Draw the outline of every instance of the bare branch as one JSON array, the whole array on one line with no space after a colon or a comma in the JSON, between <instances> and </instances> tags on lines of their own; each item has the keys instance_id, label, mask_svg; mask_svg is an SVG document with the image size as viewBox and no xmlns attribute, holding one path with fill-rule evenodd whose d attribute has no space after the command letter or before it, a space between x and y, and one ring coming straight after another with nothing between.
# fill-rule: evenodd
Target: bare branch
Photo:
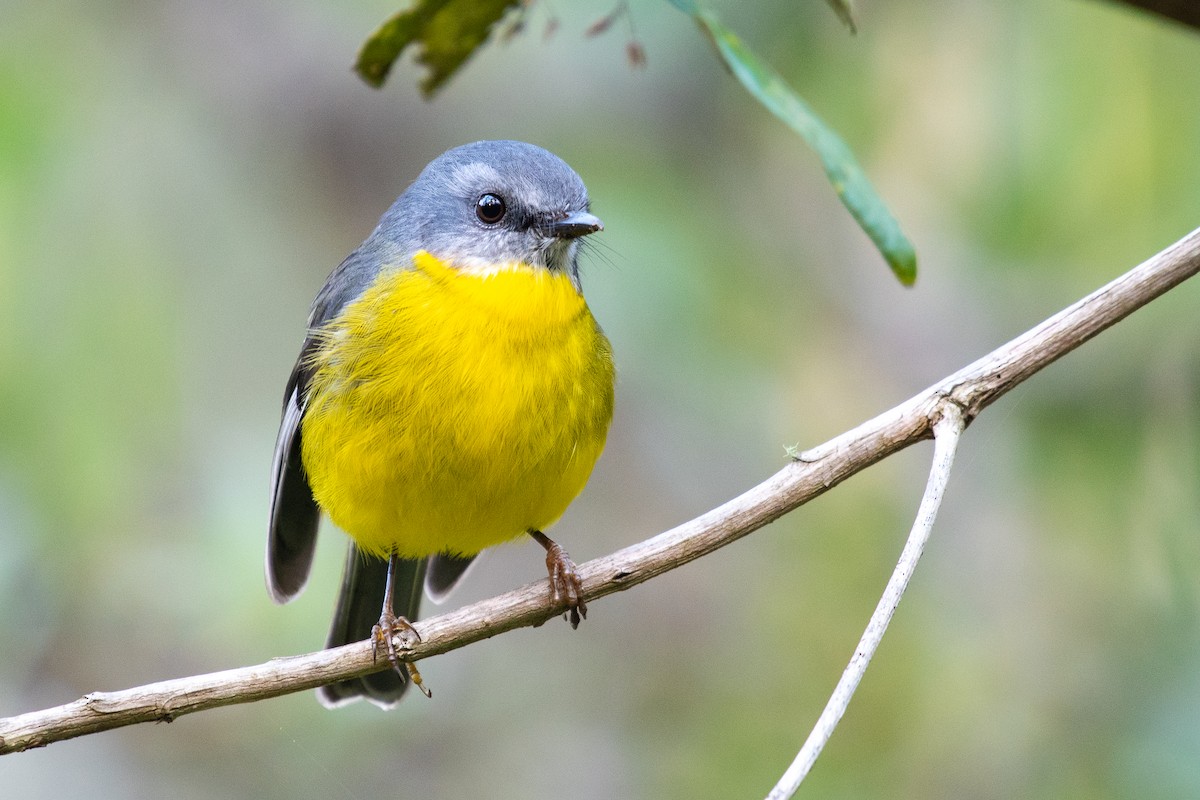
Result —
<instances>
[{"instance_id":1,"label":"bare branch","mask_svg":"<svg viewBox=\"0 0 1200 800\"><path fill-rule=\"evenodd\" d=\"M1200 233L1199 229L1136 268L995 351L898 406L804 454L764 482L706 514L645 541L579 567L587 602L628 588L705 555L756 530L898 450L930 436L939 405L948 399L959 405L968 423L985 407L1031 375L1200 270ZM372 663L370 643L363 642L326 651L274 660L262 665L158 683L117 692L95 692L67 705L0 720L0 755L107 729L152 720L168 721L189 712L277 696L368 673L388 665ZM543 580L498 596L418 623L422 641L404 654L409 659L418 661L515 628L540 624L556 614Z\"/></svg>"},{"instance_id":2,"label":"bare branch","mask_svg":"<svg viewBox=\"0 0 1200 800\"><path fill-rule=\"evenodd\" d=\"M967 422L958 406L946 399L940 406L940 416L934 423L935 450L927 485L912 528L897 564L872 615L849 663L812 731L794 760L769 795L766 800L787 800L794 795L837 726L874 655L906 589L927 542L943 498L960 438Z\"/></svg>"}]
</instances>

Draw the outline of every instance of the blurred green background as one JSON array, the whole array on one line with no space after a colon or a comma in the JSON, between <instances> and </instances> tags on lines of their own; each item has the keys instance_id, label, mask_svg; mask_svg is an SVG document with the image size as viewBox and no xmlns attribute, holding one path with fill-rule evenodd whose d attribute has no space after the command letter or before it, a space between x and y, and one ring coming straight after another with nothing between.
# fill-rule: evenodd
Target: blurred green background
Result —
<instances>
[{"instance_id":1,"label":"blurred green background","mask_svg":"<svg viewBox=\"0 0 1200 800\"><path fill-rule=\"evenodd\" d=\"M284 385L314 292L426 162L449 146L491 136L530 140L557 152L583 175L607 229L583 265L589 301L614 343L621 377L611 442L589 486L553 533L579 561L599 556L695 516L765 478L784 463L784 445L814 446L919 391L1171 243L1200 223L1200 34L1106 2L861 2L861 35L849 38L823 2L719 3L715 8L847 138L922 256L916 289L902 290L832 194L812 153L728 78L689 19L660 2L634 3L633 20L650 62L642 72L626 65L624 24L593 40L582 31L609 6L538 3L525 36L480 53L433 104L419 100L413 64L399 64L386 91L368 90L349 70L358 44L398 3L7 0L0 11L0 717L67 702L85 693L255 663L320 647L331 612L345 539L327 530L308 592L287 608L269 602L262 579L269 465ZM856 699L801 794L821 798L1200 797L1200 284L1186 284L1005 397L969 429L931 547ZM896 457L726 550L595 605L578 633L561 623L515 632L421 664L434 700L412 697L392 714L362 705L330 713L308 693L95 735L0 759L0 794L7 798L762 797L790 762L841 672L894 562L918 502L931 449L926 444ZM541 576L540 549L525 542L492 552L450 602L468 603ZM553 38L541 35L551 11L562 21Z\"/></svg>"}]
</instances>

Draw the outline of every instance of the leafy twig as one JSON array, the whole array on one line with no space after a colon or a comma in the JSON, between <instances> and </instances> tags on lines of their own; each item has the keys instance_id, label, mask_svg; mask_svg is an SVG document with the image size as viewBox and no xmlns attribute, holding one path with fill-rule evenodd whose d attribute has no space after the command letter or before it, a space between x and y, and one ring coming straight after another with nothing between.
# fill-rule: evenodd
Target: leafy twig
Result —
<instances>
[{"instance_id":1,"label":"leafy twig","mask_svg":"<svg viewBox=\"0 0 1200 800\"><path fill-rule=\"evenodd\" d=\"M916 256L914 248L868 179L849 148L833 129L819 117L770 65L761 59L735 34L721 23L715 15L692 0L670 0L674 5L692 16L709 39L726 66L748 92L768 110L804 139L820 159L830 182L843 204L875 244L899 280L906 285L914 284L916 277Z\"/></svg>"}]
</instances>

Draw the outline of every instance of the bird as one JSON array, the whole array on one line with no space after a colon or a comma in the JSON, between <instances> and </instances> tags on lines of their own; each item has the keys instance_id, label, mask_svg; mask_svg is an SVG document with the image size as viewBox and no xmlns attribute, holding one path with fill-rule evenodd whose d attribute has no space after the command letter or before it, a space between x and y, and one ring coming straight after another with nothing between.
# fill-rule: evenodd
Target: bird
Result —
<instances>
[{"instance_id":1,"label":"bird","mask_svg":"<svg viewBox=\"0 0 1200 800\"><path fill-rule=\"evenodd\" d=\"M483 549L529 535L545 549L550 594L575 628L588 612L575 564L563 548L544 534L583 489L606 442L614 406L615 369L611 345L584 300L577 259L583 238L603 230L581 178L565 161L539 146L517 141L480 141L452 148L430 162L384 214L370 236L332 271L312 304L301 350L287 382L272 468L266 578L269 595L280 604L295 598L307 584L322 513L350 537L341 585L326 648L371 638L376 653L385 652L393 668L318 688L318 700L332 708L363 698L383 708L395 707L411 681L429 695L415 666L399 659L393 637L415 637L423 587L433 601L443 600Z\"/></svg>"}]
</instances>

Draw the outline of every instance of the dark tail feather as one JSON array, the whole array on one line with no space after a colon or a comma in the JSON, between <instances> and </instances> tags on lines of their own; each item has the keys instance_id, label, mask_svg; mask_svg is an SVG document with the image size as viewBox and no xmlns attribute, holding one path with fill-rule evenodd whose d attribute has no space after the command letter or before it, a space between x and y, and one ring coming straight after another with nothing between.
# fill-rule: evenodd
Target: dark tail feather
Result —
<instances>
[{"instance_id":1,"label":"dark tail feather","mask_svg":"<svg viewBox=\"0 0 1200 800\"><path fill-rule=\"evenodd\" d=\"M384 596L388 561L361 553L351 541L344 570L341 590L326 648L331 648L370 638L372 629L379 622ZM391 708L401 699L408 685L408 680L390 668L363 677L327 685L317 689L318 699L328 707L340 706L362 697L383 708ZM426 563L426 559L398 561L395 577L395 613L414 623L418 618Z\"/></svg>"},{"instance_id":2,"label":"dark tail feather","mask_svg":"<svg viewBox=\"0 0 1200 800\"><path fill-rule=\"evenodd\" d=\"M431 600L436 603L442 603L448 594L455 588L465 575L469 567L474 563L476 556L468 556L464 557L441 554L436 554L428 558L428 566L425 578L425 589Z\"/></svg>"}]
</instances>

